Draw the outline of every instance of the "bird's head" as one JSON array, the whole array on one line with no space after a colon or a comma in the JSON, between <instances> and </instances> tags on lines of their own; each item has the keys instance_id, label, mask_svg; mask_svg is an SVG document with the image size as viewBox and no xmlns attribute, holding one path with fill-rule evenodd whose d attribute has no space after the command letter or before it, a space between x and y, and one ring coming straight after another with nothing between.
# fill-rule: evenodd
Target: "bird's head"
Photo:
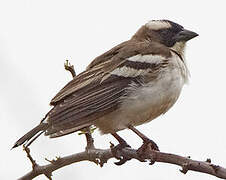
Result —
<instances>
[{"instance_id":1,"label":"bird's head","mask_svg":"<svg viewBox=\"0 0 226 180\"><path fill-rule=\"evenodd\" d=\"M168 20L151 20L139 29L136 33L132 38L138 40L148 40L160 43L168 47L173 49L178 52L183 51L184 48L187 41L197 36L198 36L198 34L192 31L186 29L182 26L178 24Z\"/></svg>"}]
</instances>

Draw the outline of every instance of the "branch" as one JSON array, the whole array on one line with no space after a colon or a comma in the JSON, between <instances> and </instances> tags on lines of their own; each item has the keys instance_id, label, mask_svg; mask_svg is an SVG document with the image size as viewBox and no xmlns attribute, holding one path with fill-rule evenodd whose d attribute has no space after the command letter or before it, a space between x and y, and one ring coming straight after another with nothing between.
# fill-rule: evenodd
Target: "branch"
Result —
<instances>
[{"instance_id":1,"label":"branch","mask_svg":"<svg viewBox=\"0 0 226 180\"><path fill-rule=\"evenodd\" d=\"M108 160L114 157L112 153L111 149L104 149L106 150L93 148L89 149L87 147L85 151L56 159L56 160L49 161L50 163L46 165L41 166L36 164L31 171L19 179L20 180L26 180L31 179L42 174L46 175L50 179L52 178L48 175L51 175L53 171L54 171L70 164L82 161L89 161L93 162L102 167ZM185 174L188 170L195 171L208 174L215 176L219 178L226 179L226 169L222 167L212 164L208 158L207 161L201 161L193 160L188 157L183 157L178 155L156 151L152 151L149 147L141 157L152 162L154 161L157 162L167 163L177 165L182 167L181 172ZM140 158L139 154L138 154L136 149L125 148L120 151L118 155L122 157L128 157L126 158L136 159L143 162Z\"/></svg>"},{"instance_id":2,"label":"branch","mask_svg":"<svg viewBox=\"0 0 226 180\"><path fill-rule=\"evenodd\" d=\"M153 151L151 147L148 146L142 156L138 153L140 152L135 149L127 148L122 149L119 151L113 151L114 146L112 143L110 149L96 149L94 146L94 140L91 134L96 129L91 127L84 128L80 134L85 134L87 145L85 151L67 156L63 157L62 158L58 157L54 160L47 160L49 164L41 166L37 164L35 160L31 156L29 148L24 146L24 150L32 165L32 170L18 180L29 180L34 178L42 174L44 174L47 178L51 180L52 172L70 164L82 161L90 161L95 163L101 167L110 159L115 157L121 161L114 164L123 164L127 161L131 159L136 159L142 162L149 161L150 166L156 162L168 163L176 165L181 166L182 169L180 171L185 174L190 170L208 174L224 179L226 179L226 169L222 167L212 164L210 158L205 161L198 161L190 159L190 157L183 157L178 155L156 151ZM67 59L64 65L66 70L70 71L72 77L75 77L76 75L73 64L72 66Z\"/></svg>"},{"instance_id":3,"label":"branch","mask_svg":"<svg viewBox=\"0 0 226 180\"><path fill-rule=\"evenodd\" d=\"M75 77L76 75L74 68L74 66L70 64L70 63L67 59L66 62L65 61L64 66L65 70L69 71L71 73L72 77Z\"/></svg>"}]
</instances>

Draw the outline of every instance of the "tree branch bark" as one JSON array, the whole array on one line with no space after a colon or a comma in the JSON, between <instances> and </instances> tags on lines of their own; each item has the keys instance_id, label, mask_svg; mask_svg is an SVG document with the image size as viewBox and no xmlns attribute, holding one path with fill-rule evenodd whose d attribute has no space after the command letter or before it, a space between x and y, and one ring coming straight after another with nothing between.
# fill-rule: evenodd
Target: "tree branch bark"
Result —
<instances>
[{"instance_id":1,"label":"tree branch bark","mask_svg":"<svg viewBox=\"0 0 226 180\"><path fill-rule=\"evenodd\" d=\"M113 158L113 155L111 149L97 149L95 148L87 149L87 147L85 151L67 156L50 161L50 163L46 165L41 166L37 164L33 168L32 170L17 180L29 180L34 178L42 174L46 175L50 180L52 172L63 167L77 162L84 161L89 161L93 162L102 167L109 159ZM180 171L185 174L188 170L195 171L208 174L215 176L219 178L226 179L226 169L222 167L212 164L209 159L206 161L201 161L193 160L187 157L183 157L178 155L156 151L152 151L149 147L143 155L142 154L142 159L146 159L148 161L153 162L159 162L172 164L176 165L181 166L182 169ZM136 149L125 148L118 152L120 157L125 157L142 161Z\"/></svg>"}]
</instances>

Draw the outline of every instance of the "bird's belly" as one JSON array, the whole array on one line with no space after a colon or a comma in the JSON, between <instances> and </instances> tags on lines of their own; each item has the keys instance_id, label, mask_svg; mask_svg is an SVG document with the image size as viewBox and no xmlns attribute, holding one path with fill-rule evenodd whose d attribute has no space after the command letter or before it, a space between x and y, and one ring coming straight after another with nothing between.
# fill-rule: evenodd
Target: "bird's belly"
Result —
<instances>
[{"instance_id":1,"label":"bird's belly","mask_svg":"<svg viewBox=\"0 0 226 180\"><path fill-rule=\"evenodd\" d=\"M160 115L165 113L176 101L178 98L182 88L184 84L184 80L181 76L177 76L173 77L167 74L166 76L154 82L150 83L138 88L132 93L129 96L122 99L122 103L119 109L113 112L98 120L95 125L99 128L102 133L110 133L124 129L131 125L135 126L143 124L152 120Z\"/></svg>"}]
</instances>

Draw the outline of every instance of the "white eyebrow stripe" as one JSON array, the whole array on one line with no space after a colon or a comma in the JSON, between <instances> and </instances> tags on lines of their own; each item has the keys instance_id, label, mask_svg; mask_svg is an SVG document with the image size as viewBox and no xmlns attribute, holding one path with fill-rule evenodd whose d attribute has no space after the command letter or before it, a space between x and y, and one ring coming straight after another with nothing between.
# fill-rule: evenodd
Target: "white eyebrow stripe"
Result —
<instances>
[{"instance_id":1,"label":"white eyebrow stripe","mask_svg":"<svg viewBox=\"0 0 226 180\"><path fill-rule=\"evenodd\" d=\"M165 29L172 27L170 23L166 21L158 20L154 20L150 21L144 25L150 29L154 30Z\"/></svg>"}]
</instances>

